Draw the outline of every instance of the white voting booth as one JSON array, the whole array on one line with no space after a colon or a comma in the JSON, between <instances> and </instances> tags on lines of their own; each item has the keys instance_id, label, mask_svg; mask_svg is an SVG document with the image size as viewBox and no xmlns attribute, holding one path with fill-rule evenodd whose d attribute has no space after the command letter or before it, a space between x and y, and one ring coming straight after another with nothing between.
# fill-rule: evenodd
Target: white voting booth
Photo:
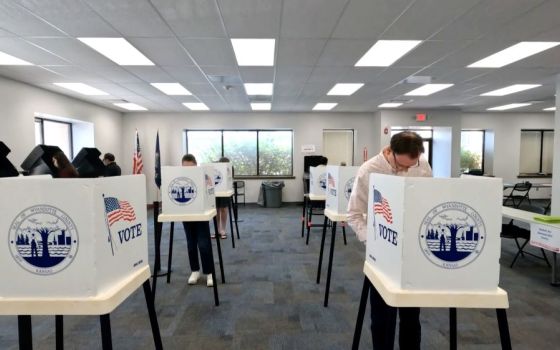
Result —
<instances>
[{"instance_id":1,"label":"white voting booth","mask_svg":"<svg viewBox=\"0 0 560 350\"><path fill-rule=\"evenodd\" d=\"M149 277L147 236L148 232L146 208L145 176L128 176L92 179L52 179L48 177L33 177L0 179L0 210L2 217L0 224L0 234L4 236L0 241L0 266L5 283L0 284L0 300L14 298L44 299L85 298L100 296L144 269Z\"/></svg>"},{"instance_id":2,"label":"white voting booth","mask_svg":"<svg viewBox=\"0 0 560 350\"><path fill-rule=\"evenodd\" d=\"M162 214L167 215L202 214L215 210L215 193L213 175L213 168L208 166L188 167L179 166L173 167L165 165L162 169Z\"/></svg>"},{"instance_id":3,"label":"white voting booth","mask_svg":"<svg viewBox=\"0 0 560 350\"><path fill-rule=\"evenodd\" d=\"M368 235L366 253L366 260L387 283L396 288L411 291L438 291L451 293L472 292L496 292L498 288L499 274L502 186L502 179L478 178L446 179L432 178L410 178L376 174L371 174L368 207Z\"/></svg>"},{"instance_id":4,"label":"white voting booth","mask_svg":"<svg viewBox=\"0 0 560 350\"><path fill-rule=\"evenodd\" d=\"M309 194L315 196L325 196L327 187L327 167L322 165L315 167L309 167L310 172L309 183Z\"/></svg>"},{"instance_id":5,"label":"white voting booth","mask_svg":"<svg viewBox=\"0 0 560 350\"><path fill-rule=\"evenodd\" d=\"M227 162L222 162L218 163L206 163L202 165L211 168L214 184L215 192L225 192L233 190L233 176L232 167L231 163Z\"/></svg>"},{"instance_id":6,"label":"white voting booth","mask_svg":"<svg viewBox=\"0 0 560 350\"><path fill-rule=\"evenodd\" d=\"M333 213L346 214L347 211L348 201L350 197L354 181L359 167L355 166L326 166L327 181L326 200L325 208Z\"/></svg>"}]
</instances>

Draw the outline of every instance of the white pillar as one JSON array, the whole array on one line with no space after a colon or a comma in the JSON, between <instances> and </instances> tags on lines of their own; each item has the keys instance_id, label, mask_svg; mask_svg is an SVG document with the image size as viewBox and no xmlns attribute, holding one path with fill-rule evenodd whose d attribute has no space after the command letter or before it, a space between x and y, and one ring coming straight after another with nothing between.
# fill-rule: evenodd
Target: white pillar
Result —
<instances>
[{"instance_id":1,"label":"white pillar","mask_svg":"<svg viewBox=\"0 0 560 350\"><path fill-rule=\"evenodd\" d=\"M560 75L558 75L556 79L556 108L554 122L554 142L553 161L552 198L551 215L560 216Z\"/></svg>"}]
</instances>

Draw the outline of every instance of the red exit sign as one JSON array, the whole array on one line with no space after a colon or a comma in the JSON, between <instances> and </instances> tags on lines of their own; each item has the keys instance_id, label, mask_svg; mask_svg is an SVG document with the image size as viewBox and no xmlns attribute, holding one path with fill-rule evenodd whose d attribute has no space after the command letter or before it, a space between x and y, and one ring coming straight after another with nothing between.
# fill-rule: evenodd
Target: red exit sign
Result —
<instances>
[{"instance_id":1,"label":"red exit sign","mask_svg":"<svg viewBox=\"0 0 560 350\"><path fill-rule=\"evenodd\" d=\"M420 113L415 115L415 120L419 122L423 122L427 120L427 114L422 114Z\"/></svg>"}]
</instances>

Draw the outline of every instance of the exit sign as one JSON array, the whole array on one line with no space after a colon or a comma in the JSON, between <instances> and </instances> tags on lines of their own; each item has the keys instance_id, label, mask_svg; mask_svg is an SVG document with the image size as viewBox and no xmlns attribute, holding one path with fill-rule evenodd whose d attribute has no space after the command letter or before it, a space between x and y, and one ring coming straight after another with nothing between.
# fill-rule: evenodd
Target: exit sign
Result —
<instances>
[{"instance_id":1,"label":"exit sign","mask_svg":"<svg viewBox=\"0 0 560 350\"><path fill-rule=\"evenodd\" d=\"M415 115L415 120L419 122L423 122L427 120L427 114L420 114L420 113Z\"/></svg>"}]
</instances>

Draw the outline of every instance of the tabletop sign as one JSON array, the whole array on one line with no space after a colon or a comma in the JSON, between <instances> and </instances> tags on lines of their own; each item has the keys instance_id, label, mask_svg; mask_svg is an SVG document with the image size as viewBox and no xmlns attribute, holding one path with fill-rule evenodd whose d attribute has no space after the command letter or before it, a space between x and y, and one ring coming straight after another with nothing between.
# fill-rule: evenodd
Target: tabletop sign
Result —
<instances>
[{"instance_id":1,"label":"tabletop sign","mask_svg":"<svg viewBox=\"0 0 560 350\"><path fill-rule=\"evenodd\" d=\"M310 182L309 193L318 196L325 196L327 187L327 179L326 166L322 165L315 167L309 167L310 172L310 176L309 180Z\"/></svg>"},{"instance_id":2,"label":"tabletop sign","mask_svg":"<svg viewBox=\"0 0 560 350\"><path fill-rule=\"evenodd\" d=\"M214 168L207 166L164 166L162 169L162 214L203 214L208 211L215 208L215 191L213 175Z\"/></svg>"},{"instance_id":3,"label":"tabletop sign","mask_svg":"<svg viewBox=\"0 0 560 350\"><path fill-rule=\"evenodd\" d=\"M212 168L212 175L214 182L214 187L216 192L225 192L233 190L233 176L232 167L231 163L227 162L221 162L217 163L206 163L201 165L206 166Z\"/></svg>"},{"instance_id":4,"label":"tabletop sign","mask_svg":"<svg viewBox=\"0 0 560 350\"><path fill-rule=\"evenodd\" d=\"M402 177L372 173L369 180L368 229L366 260L398 288L409 290L465 292L497 290L499 278L500 241L502 186L501 179L455 178L424 178Z\"/></svg>"},{"instance_id":5,"label":"tabletop sign","mask_svg":"<svg viewBox=\"0 0 560 350\"><path fill-rule=\"evenodd\" d=\"M531 225L530 244L533 246L545 249L556 253L560 252L560 228L542 224L532 223Z\"/></svg>"},{"instance_id":6,"label":"tabletop sign","mask_svg":"<svg viewBox=\"0 0 560 350\"><path fill-rule=\"evenodd\" d=\"M354 166L327 166L327 180L326 203L326 208L336 213L342 214L346 214L347 212L348 201L350 197L357 172L360 167Z\"/></svg>"},{"instance_id":7,"label":"tabletop sign","mask_svg":"<svg viewBox=\"0 0 560 350\"><path fill-rule=\"evenodd\" d=\"M0 179L0 211L3 215L0 224L0 272L6 282L0 284L0 297L39 298L94 297L127 278L148 264L146 196L146 181L143 175L90 179L54 179L39 177Z\"/></svg>"}]
</instances>

